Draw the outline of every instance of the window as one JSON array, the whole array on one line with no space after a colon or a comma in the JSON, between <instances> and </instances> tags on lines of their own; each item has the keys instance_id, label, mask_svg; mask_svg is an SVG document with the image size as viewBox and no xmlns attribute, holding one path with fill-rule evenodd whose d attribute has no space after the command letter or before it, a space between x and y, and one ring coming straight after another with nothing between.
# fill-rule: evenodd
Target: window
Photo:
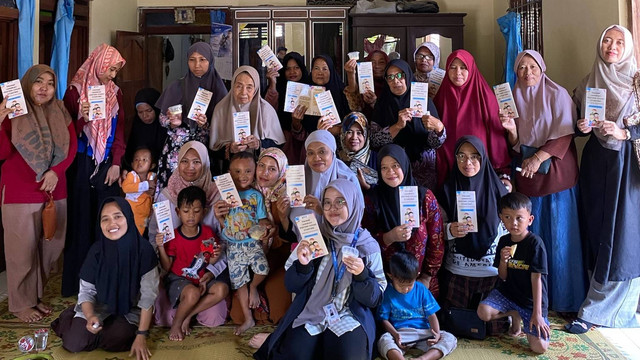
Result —
<instances>
[{"instance_id":1,"label":"window","mask_svg":"<svg viewBox=\"0 0 640 360\"><path fill-rule=\"evenodd\" d=\"M521 26L520 32L522 40L523 49L530 49L538 51L539 53L543 55L542 22L542 0L510 0L510 7L508 10L520 14Z\"/></svg>"}]
</instances>

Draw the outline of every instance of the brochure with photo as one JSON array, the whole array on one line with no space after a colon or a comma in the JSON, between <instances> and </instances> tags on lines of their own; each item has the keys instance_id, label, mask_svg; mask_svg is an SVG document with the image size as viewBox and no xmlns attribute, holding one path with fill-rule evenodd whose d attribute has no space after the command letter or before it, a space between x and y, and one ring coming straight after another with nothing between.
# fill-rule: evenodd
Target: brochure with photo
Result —
<instances>
[{"instance_id":1,"label":"brochure with photo","mask_svg":"<svg viewBox=\"0 0 640 360\"><path fill-rule=\"evenodd\" d=\"M417 186L399 186L400 214L401 220L405 224L409 224L413 228L417 228L420 226L419 205L419 194Z\"/></svg>"},{"instance_id":2,"label":"brochure with photo","mask_svg":"<svg viewBox=\"0 0 640 360\"><path fill-rule=\"evenodd\" d=\"M234 142L241 143L245 141L247 137L251 135L250 124L250 112L233 112L234 134Z\"/></svg>"},{"instance_id":3,"label":"brochure with photo","mask_svg":"<svg viewBox=\"0 0 640 360\"><path fill-rule=\"evenodd\" d=\"M171 205L169 199L164 201L158 202L153 204L153 210L156 218L156 222L158 227L158 231L165 234L163 241L165 243L175 238L174 227L172 220Z\"/></svg>"},{"instance_id":4,"label":"brochure with photo","mask_svg":"<svg viewBox=\"0 0 640 360\"><path fill-rule=\"evenodd\" d=\"M198 88L198 90L196 94L187 117L190 119L195 121L196 115L205 114L207 110L209 104L212 98L213 94L212 92L202 88Z\"/></svg>"},{"instance_id":5,"label":"brochure with photo","mask_svg":"<svg viewBox=\"0 0 640 360\"><path fill-rule=\"evenodd\" d=\"M457 212L458 222L467 225L467 232L478 232L477 212L476 205L476 200L475 191L456 191L456 196Z\"/></svg>"},{"instance_id":6,"label":"brochure with photo","mask_svg":"<svg viewBox=\"0 0 640 360\"><path fill-rule=\"evenodd\" d=\"M261 48L257 52L259 56L263 62L269 70L274 70L279 71L283 66L272 50L267 44Z\"/></svg>"},{"instance_id":7,"label":"brochure with photo","mask_svg":"<svg viewBox=\"0 0 640 360\"><path fill-rule=\"evenodd\" d=\"M429 81L428 79L429 87L429 98L433 99L438 91L446 74L445 70L438 68L434 68L429 74Z\"/></svg>"},{"instance_id":8,"label":"brochure with photo","mask_svg":"<svg viewBox=\"0 0 640 360\"><path fill-rule=\"evenodd\" d=\"M494 92L498 101L500 112L512 118L518 118L519 116L514 100L510 85L508 82L493 86Z\"/></svg>"},{"instance_id":9,"label":"brochure with photo","mask_svg":"<svg viewBox=\"0 0 640 360\"><path fill-rule=\"evenodd\" d=\"M284 107L283 111L292 113L298 105L307 106L306 115L320 116L320 114L314 95L318 93L324 92L325 88L321 86L311 86L296 82L288 81L286 90Z\"/></svg>"},{"instance_id":10,"label":"brochure with photo","mask_svg":"<svg viewBox=\"0 0 640 360\"><path fill-rule=\"evenodd\" d=\"M297 226L300 233L300 241L304 241L308 242L311 254L310 258L313 259L327 255L328 251L319 228L315 215L316 214L308 214L295 217L296 226Z\"/></svg>"},{"instance_id":11,"label":"brochure with photo","mask_svg":"<svg viewBox=\"0 0 640 360\"><path fill-rule=\"evenodd\" d=\"M303 207L304 205L303 201L306 194L306 190L304 165L291 165L287 166L286 177L286 190L291 202L291 207Z\"/></svg>"},{"instance_id":12,"label":"brochure with photo","mask_svg":"<svg viewBox=\"0 0 640 360\"><path fill-rule=\"evenodd\" d=\"M606 96L607 90L599 88L591 88L587 87L586 92L585 113L585 117L590 127L601 127L601 121L605 119L606 101Z\"/></svg>"},{"instance_id":13,"label":"brochure with photo","mask_svg":"<svg viewBox=\"0 0 640 360\"><path fill-rule=\"evenodd\" d=\"M374 82L373 77L372 62L361 62L357 63L357 67L359 87L359 91L362 95L367 91L374 91Z\"/></svg>"},{"instance_id":14,"label":"brochure with photo","mask_svg":"<svg viewBox=\"0 0 640 360\"><path fill-rule=\"evenodd\" d=\"M6 100L6 108L13 110L8 116L10 120L19 116L27 114L28 112L24 95L21 85L20 80L16 79L4 83L0 83L0 89L2 92L3 96Z\"/></svg>"},{"instance_id":15,"label":"brochure with photo","mask_svg":"<svg viewBox=\"0 0 640 360\"><path fill-rule=\"evenodd\" d=\"M228 172L224 174L219 176L214 176L214 181L220 193L222 199L228 203L232 207L237 207L242 205L242 202L231 176Z\"/></svg>"},{"instance_id":16,"label":"brochure with photo","mask_svg":"<svg viewBox=\"0 0 640 360\"><path fill-rule=\"evenodd\" d=\"M411 85L410 101L410 105L413 110L412 117L421 117L426 114L428 107L427 96L428 98L428 83L416 82L412 82Z\"/></svg>"},{"instance_id":17,"label":"brochure with photo","mask_svg":"<svg viewBox=\"0 0 640 360\"><path fill-rule=\"evenodd\" d=\"M316 102L322 116L329 117L331 126L341 123L340 115L334 102L330 91L324 91L320 93L315 95Z\"/></svg>"},{"instance_id":18,"label":"brochure with photo","mask_svg":"<svg viewBox=\"0 0 640 360\"><path fill-rule=\"evenodd\" d=\"M104 85L97 85L95 86L88 86L88 90L87 97L90 105L89 114L89 121L100 120L107 118L105 113L106 109L106 91Z\"/></svg>"}]
</instances>

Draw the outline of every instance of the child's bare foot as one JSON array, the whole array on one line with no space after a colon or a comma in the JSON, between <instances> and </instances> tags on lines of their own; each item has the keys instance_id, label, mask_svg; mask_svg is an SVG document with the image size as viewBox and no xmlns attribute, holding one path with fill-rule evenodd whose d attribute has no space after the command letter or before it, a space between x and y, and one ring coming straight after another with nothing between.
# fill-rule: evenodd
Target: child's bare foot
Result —
<instances>
[{"instance_id":1,"label":"child's bare foot","mask_svg":"<svg viewBox=\"0 0 640 360\"><path fill-rule=\"evenodd\" d=\"M52 308L42 302L38 302L38 303L36 306L37 310L41 312L42 314L46 316L52 313Z\"/></svg>"},{"instance_id":2,"label":"child's bare foot","mask_svg":"<svg viewBox=\"0 0 640 360\"><path fill-rule=\"evenodd\" d=\"M511 324L510 328L508 332L509 335L514 337L519 335L521 332L521 322L522 318L521 317L516 310L511 313Z\"/></svg>"},{"instance_id":3,"label":"child's bare foot","mask_svg":"<svg viewBox=\"0 0 640 360\"><path fill-rule=\"evenodd\" d=\"M248 345L253 348L256 349L260 348L270 334L268 333L259 333L255 335L249 340Z\"/></svg>"},{"instance_id":4,"label":"child's bare foot","mask_svg":"<svg viewBox=\"0 0 640 360\"><path fill-rule=\"evenodd\" d=\"M255 309L259 307L260 303L260 298L257 289L250 286L249 287L249 308L251 309Z\"/></svg>"},{"instance_id":5,"label":"child's bare foot","mask_svg":"<svg viewBox=\"0 0 640 360\"><path fill-rule=\"evenodd\" d=\"M239 336L240 335L241 335L246 331L255 325L255 322L253 318L251 318L247 320L246 319L244 323L239 326L236 327L234 331L234 334Z\"/></svg>"},{"instance_id":6,"label":"child's bare foot","mask_svg":"<svg viewBox=\"0 0 640 360\"><path fill-rule=\"evenodd\" d=\"M13 314L15 316L25 323L31 323L36 322L42 320L43 316L43 314L37 309L33 307L32 308L28 308L24 310Z\"/></svg>"},{"instance_id":7,"label":"child's bare foot","mask_svg":"<svg viewBox=\"0 0 640 360\"><path fill-rule=\"evenodd\" d=\"M190 335L191 331L190 325L192 317L187 317L183 322L181 326L181 330L186 336Z\"/></svg>"},{"instance_id":8,"label":"child's bare foot","mask_svg":"<svg viewBox=\"0 0 640 360\"><path fill-rule=\"evenodd\" d=\"M181 324L177 324L174 322L171 327L169 335L169 339L172 341L182 341L184 338L184 334L181 328Z\"/></svg>"}]
</instances>

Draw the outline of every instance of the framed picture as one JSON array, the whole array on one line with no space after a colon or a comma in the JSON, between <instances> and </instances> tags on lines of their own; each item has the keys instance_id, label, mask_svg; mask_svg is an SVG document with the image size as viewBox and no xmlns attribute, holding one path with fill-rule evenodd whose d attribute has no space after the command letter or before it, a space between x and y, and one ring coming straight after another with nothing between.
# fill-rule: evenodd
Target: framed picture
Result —
<instances>
[{"instance_id":1,"label":"framed picture","mask_svg":"<svg viewBox=\"0 0 640 360\"><path fill-rule=\"evenodd\" d=\"M175 23L182 24L190 24L194 22L195 22L195 8L186 7L186 8L182 7L180 8L175 8L174 11L174 17Z\"/></svg>"}]
</instances>

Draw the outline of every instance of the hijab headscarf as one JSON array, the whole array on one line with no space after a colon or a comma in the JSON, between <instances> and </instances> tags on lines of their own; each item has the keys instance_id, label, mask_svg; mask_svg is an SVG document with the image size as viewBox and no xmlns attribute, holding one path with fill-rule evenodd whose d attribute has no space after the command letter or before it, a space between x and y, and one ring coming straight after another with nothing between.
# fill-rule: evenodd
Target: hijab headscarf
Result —
<instances>
[{"instance_id":1,"label":"hijab headscarf","mask_svg":"<svg viewBox=\"0 0 640 360\"><path fill-rule=\"evenodd\" d=\"M420 48L425 47L433 54L434 60L433 69L439 68L440 58L440 49L435 43L431 42L424 42L419 45L416 49L413 54L414 60L416 55L420 49ZM428 82L429 77L429 73L423 73L419 71L416 66L416 71L414 75L418 82Z\"/></svg>"},{"instance_id":2,"label":"hijab headscarf","mask_svg":"<svg viewBox=\"0 0 640 360\"><path fill-rule=\"evenodd\" d=\"M340 140L342 147L339 153L339 158L346 163L350 163L354 158L365 164L368 164L371 152L370 147L368 121L364 114L357 112L351 112L343 119L340 136ZM362 128L364 139L364 145L359 151L348 151L346 144L346 133L354 124L358 124Z\"/></svg>"},{"instance_id":3,"label":"hijab headscarf","mask_svg":"<svg viewBox=\"0 0 640 360\"><path fill-rule=\"evenodd\" d=\"M135 224L133 212L128 202L123 197L108 197L101 205L98 212L98 221L96 241L91 247L80 271L80 278L96 286L96 295L98 302L106 305L110 314L126 315L135 307L140 289L141 277L156 267L158 262L155 252L148 241L140 235ZM119 240L110 240L104 236L100 225L101 212L105 205L114 202L121 210L127 221L127 231Z\"/></svg>"},{"instance_id":4,"label":"hijab headscarf","mask_svg":"<svg viewBox=\"0 0 640 360\"><path fill-rule=\"evenodd\" d=\"M350 109L343 91L345 87L340 75L336 70L332 58L327 55L319 55L313 58L311 65L313 70L314 63L320 59L324 60L327 64L330 73L328 82L320 86L324 86L326 90L331 92L334 102L341 117L344 117L348 113ZM317 85L313 83L312 76L309 74L310 84L313 85Z\"/></svg>"},{"instance_id":5,"label":"hijab headscarf","mask_svg":"<svg viewBox=\"0 0 640 360\"><path fill-rule=\"evenodd\" d=\"M328 183L339 178L347 179L357 185L360 185L355 175L344 162L337 158L335 153L337 148L335 138L328 130L316 130L308 136L305 142L305 150L312 142L319 142L328 146L332 154L332 162L328 169L321 173L318 173L312 170L306 159L305 162L306 192L320 199L324 188Z\"/></svg>"},{"instance_id":6,"label":"hijab headscarf","mask_svg":"<svg viewBox=\"0 0 640 360\"><path fill-rule=\"evenodd\" d=\"M278 107L276 110L280 119L282 130L291 130L291 115L285 117L284 104L286 97L286 89L288 81L286 78L286 70L289 60L294 60L302 73L302 77L298 82L305 84L309 84L309 75L302 55L296 52L291 52L286 54L283 60L283 68L279 70L279 75L276 80L276 90L279 94L278 101Z\"/></svg>"},{"instance_id":7,"label":"hijab headscarf","mask_svg":"<svg viewBox=\"0 0 640 360\"><path fill-rule=\"evenodd\" d=\"M455 155L463 144L468 143L472 145L481 156L480 170L474 177L467 177L461 173L456 162L445 183L439 202L447 214L450 221L460 221L457 218L456 191L475 191L478 226L478 232L468 233L465 237L456 239L455 244L457 251L468 258L479 259L485 255L497 236L498 227L501 221L498 215L498 206L500 198L508 193L506 188L497 176L487 155L483 142L477 136L461 136L455 144Z\"/></svg>"},{"instance_id":8,"label":"hijab headscarf","mask_svg":"<svg viewBox=\"0 0 640 360\"><path fill-rule=\"evenodd\" d=\"M152 88L145 88L138 91L135 96L134 105L136 108L129 139L127 143L127 160L131 161L134 153L136 149L143 146L150 149L155 159L160 156L167 136L167 130L160 125L159 118L160 110L155 105L160 96L160 92ZM142 121L138 115L136 107L140 104L148 104L154 111L155 116L152 124L147 124Z\"/></svg>"},{"instance_id":9,"label":"hijab headscarf","mask_svg":"<svg viewBox=\"0 0 640 360\"><path fill-rule=\"evenodd\" d=\"M376 95L376 96L380 96L383 92L386 81L383 75L383 77L375 77L375 74L374 77L374 91ZM386 63L388 64L390 60L388 56L384 51L380 50L375 50L371 52L364 58L364 61L372 61L372 58L374 54L381 54L385 60Z\"/></svg>"},{"instance_id":10,"label":"hijab headscarf","mask_svg":"<svg viewBox=\"0 0 640 360\"><path fill-rule=\"evenodd\" d=\"M517 74L519 65L523 58L528 55L534 59L541 70L540 80L537 85L527 86L525 82L517 79L513 90L514 100L520 116L517 121L519 143L537 148L552 140L574 133L574 125L576 117L576 112L574 104L567 91L547 77L545 63L541 55L536 50L526 50L518 54L515 63L514 70ZM517 147L515 151L521 151Z\"/></svg>"},{"instance_id":11,"label":"hijab headscarf","mask_svg":"<svg viewBox=\"0 0 640 360\"><path fill-rule=\"evenodd\" d=\"M392 188L383 181L381 170L378 173L378 185L374 188L373 197L379 223L383 232L387 232L404 223L403 219L400 216L400 210L399 187ZM412 175L412 171L410 162L403 148L395 144L388 144L380 149L377 160L378 169L381 169L381 163L383 158L389 156L396 160L401 167L404 177L402 183L398 186L418 186L419 196L419 204L423 202L427 189L419 185ZM420 205L418 209L422 210L422 206Z\"/></svg>"},{"instance_id":12,"label":"hijab headscarf","mask_svg":"<svg viewBox=\"0 0 640 360\"><path fill-rule=\"evenodd\" d=\"M219 194L215 183L213 183L210 168L210 162L207 149L203 144L197 141L189 141L180 148L178 156L178 165L190 149L195 150L198 154L202 163L202 173L200 177L194 181L190 182L183 179L179 172L179 165L169 178L167 186L162 191L165 195L173 204L177 204L178 193L185 188L191 186L196 186L204 190L206 194L207 200L206 208L211 210L214 202Z\"/></svg>"},{"instance_id":13,"label":"hijab headscarf","mask_svg":"<svg viewBox=\"0 0 640 360\"><path fill-rule=\"evenodd\" d=\"M632 36L628 29L619 25L611 25L604 30L596 47L597 54L591 71L576 90L574 97L577 101L583 114L585 113L585 103L586 87L607 89L605 119L616 122L619 127L624 128L623 117L630 114L626 110L627 106L633 106L633 77L637 70L637 66L634 54L634 44ZM617 63L606 63L600 47L607 31L612 29L618 30L624 34L625 50ZM602 146L611 150L620 150L623 142L608 136L604 136L597 131L593 131Z\"/></svg>"},{"instance_id":14,"label":"hijab headscarf","mask_svg":"<svg viewBox=\"0 0 640 360\"><path fill-rule=\"evenodd\" d=\"M106 84L102 84L98 77L105 73L111 67L121 63L121 68L127 63L116 48L103 43L95 48L76 73L71 81L70 86L75 87L80 96L80 103L89 102L88 97L88 86L104 85L106 94L105 119L92 121L85 125L83 131L88 138L88 142L93 150L93 155L95 160L98 164L102 162L106 151L107 141L111 133L112 119L117 116L119 108L117 99L117 95L119 88L112 80ZM83 117L82 112L78 112L78 120Z\"/></svg>"},{"instance_id":15,"label":"hijab headscarf","mask_svg":"<svg viewBox=\"0 0 640 360\"><path fill-rule=\"evenodd\" d=\"M169 107L180 104L183 104L182 118L183 124L187 124L191 125L187 117L190 108L197 92L199 87L214 92L206 112L207 119L211 119L216 104L227 94L227 90L221 78L214 67L215 58L211 47L208 43L202 42L195 42L189 49L187 53L187 59L194 53L198 53L207 59L209 63L209 69L202 77L198 77L188 70L185 76L169 85L163 92L155 105L159 108L162 114L166 114Z\"/></svg>"},{"instance_id":16,"label":"hijab headscarf","mask_svg":"<svg viewBox=\"0 0 640 360\"><path fill-rule=\"evenodd\" d=\"M392 125L396 123L398 118L398 112L403 109L410 108L411 90L411 84L415 79L409 65L405 60L397 59L389 62L385 71L385 77L391 66L399 68L405 75L406 92L401 95L396 95L392 93L389 83L385 80L384 90L376 103L374 113L374 121L384 128ZM415 118L411 121L408 121L405 126L397 135L394 139L394 143L401 145L405 150L411 161L415 161L419 159L421 154L424 150L426 141L429 135L420 118ZM432 116L437 116L432 101L428 98L428 106Z\"/></svg>"},{"instance_id":17,"label":"hijab headscarf","mask_svg":"<svg viewBox=\"0 0 640 360\"><path fill-rule=\"evenodd\" d=\"M11 142L24 160L35 173L37 182L41 181L45 172L68 157L70 138L68 127L71 122L71 117L63 103L55 98L55 87L57 83L57 78L53 69L46 65L35 65L29 68L21 80L21 84L24 93L28 114L11 119ZM37 78L44 73L48 73L53 76L54 86L54 94L50 101L41 105L36 105L31 98L32 87Z\"/></svg>"},{"instance_id":18,"label":"hijab headscarf","mask_svg":"<svg viewBox=\"0 0 640 360\"><path fill-rule=\"evenodd\" d=\"M263 195L268 217L270 221L274 221L273 215L271 211L271 204L278 201L278 200L286 191L286 169L289 161L283 151L278 148L273 147L262 150L257 161L258 162L265 157L270 157L275 160L278 166L278 174L276 182L271 187L263 187L258 185L256 180L256 187Z\"/></svg>"},{"instance_id":19,"label":"hijab headscarf","mask_svg":"<svg viewBox=\"0 0 640 360\"><path fill-rule=\"evenodd\" d=\"M379 245L367 230L360 227L364 210L364 202L360 186L345 179L337 179L330 182L322 191L322 202L327 189L332 188L338 191L345 199L348 212L348 219L343 223L334 228L324 217L320 225L320 230L330 252L329 242L333 242L336 252L336 258L341 259L341 250L343 246L350 246L357 231L358 237L355 246L358 250L361 258L380 251ZM331 294L335 276L333 261L329 260L313 287L311 294L303 310L294 321L292 326L296 327L307 323L318 324L324 320L325 316L323 307L331 301ZM340 294L351 285L352 274L346 271L338 284L336 293ZM343 263L339 260L339 264Z\"/></svg>"},{"instance_id":20,"label":"hijab headscarf","mask_svg":"<svg viewBox=\"0 0 640 360\"><path fill-rule=\"evenodd\" d=\"M438 112L447 132L447 138L444 143L437 151L437 161L438 183L441 184L446 176L451 172L451 167L455 162L455 140L467 134L477 136L486 146L491 163L497 168L505 168L511 163L504 130L499 119L499 106L495 95L477 67L473 56L465 50L456 50L447 58L446 69L448 69L453 61L458 58L466 65L468 72L468 80L461 86L457 86L452 83L448 75L444 77L442 84L434 99Z\"/></svg>"},{"instance_id":21,"label":"hijab headscarf","mask_svg":"<svg viewBox=\"0 0 640 360\"><path fill-rule=\"evenodd\" d=\"M228 93L218 104L215 109L211 127L210 137L211 141L211 149L215 151L219 150L225 145L234 141L233 122L233 113L241 111L249 111L250 115L250 123L252 135L261 140L266 139L270 139L279 145L285 143L285 138L276 112L270 104L260 96L260 79L258 73L253 67L244 65L238 68L234 73L231 88L233 89L238 76L244 73L249 75L253 79L255 90L251 102L244 105L237 104L232 93Z\"/></svg>"}]
</instances>

